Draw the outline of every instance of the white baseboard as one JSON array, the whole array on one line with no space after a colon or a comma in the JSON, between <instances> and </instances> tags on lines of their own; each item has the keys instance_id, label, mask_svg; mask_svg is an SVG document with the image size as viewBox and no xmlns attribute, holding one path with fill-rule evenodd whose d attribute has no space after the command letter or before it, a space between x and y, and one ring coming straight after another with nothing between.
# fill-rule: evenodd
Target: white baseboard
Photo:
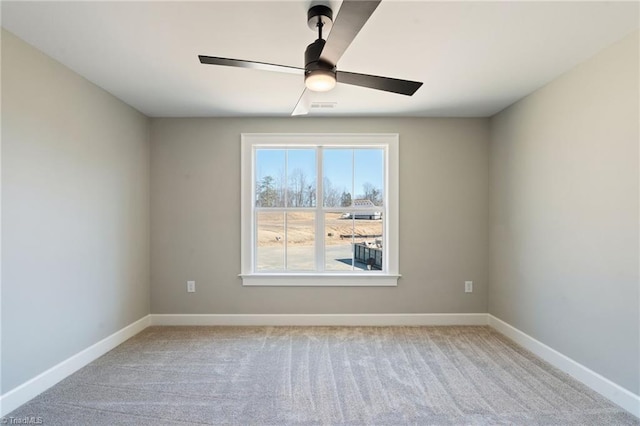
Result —
<instances>
[{"instance_id":1,"label":"white baseboard","mask_svg":"<svg viewBox=\"0 0 640 426\"><path fill-rule=\"evenodd\" d=\"M139 333L150 325L150 319L148 315L129 325L65 360L47 370L26 382L0 396L0 417L4 416L49 388L119 345L128 339Z\"/></svg>"},{"instance_id":2,"label":"white baseboard","mask_svg":"<svg viewBox=\"0 0 640 426\"><path fill-rule=\"evenodd\" d=\"M185 315L177 314L151 314L151 325L182 326L431 326L460 325L487 325L487 314L483 313L453 314L442 314L200 314Z\"/></svg>"},{"instance_id":3,"label":"white baseboard","mask_svg":"<svg viewBox=\"0 0 640 426\"><path fill-rule=\"evenodd\" d=\"M539 357L543 359L555 367L568 374L626 410L635 416L640 418L640 396L633 393L550 347L494 316L488 313L488 325Z\"/></svg>"}]
</instances>

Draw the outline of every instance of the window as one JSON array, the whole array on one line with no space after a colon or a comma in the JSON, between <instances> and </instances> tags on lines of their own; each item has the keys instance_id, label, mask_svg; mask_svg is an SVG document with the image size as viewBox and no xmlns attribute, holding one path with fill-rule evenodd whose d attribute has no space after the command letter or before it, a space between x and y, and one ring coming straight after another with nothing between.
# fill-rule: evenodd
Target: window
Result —
<instances>
[{"instance_id":1,"label":"window","mask_svg":"<svg viewBox=\"0 0 640 426\"><path fill-rule=\"evenodd\" d=\"M242 277L244 285L397 285L398 273L398 134L242 134Z\"/></svg>"}]
</instances>

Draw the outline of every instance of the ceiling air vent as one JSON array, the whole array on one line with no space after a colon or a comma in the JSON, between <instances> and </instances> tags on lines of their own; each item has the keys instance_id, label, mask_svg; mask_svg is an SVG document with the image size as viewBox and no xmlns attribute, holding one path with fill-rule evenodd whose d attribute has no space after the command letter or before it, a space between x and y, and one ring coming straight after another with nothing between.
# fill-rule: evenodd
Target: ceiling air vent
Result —
<instances>
[{"instance_id":1,"label":"ceiling air vent","mask_svg":"<svg viewBox=\"0 0 640 426\"><path fill-rule=\"evenodd\" d=\"M336 107L337 103L338 102L312 102L310 106L311 109L322 110L332 109Z\"/></svg>"}]
</instances>

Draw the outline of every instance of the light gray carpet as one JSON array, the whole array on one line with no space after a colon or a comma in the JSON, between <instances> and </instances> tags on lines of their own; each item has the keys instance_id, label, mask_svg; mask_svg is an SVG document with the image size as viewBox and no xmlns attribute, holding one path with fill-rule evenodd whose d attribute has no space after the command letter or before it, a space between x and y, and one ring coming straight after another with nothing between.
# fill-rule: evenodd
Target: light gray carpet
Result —
<instances>
[{"instance_id":1,"label":"light gray carpet","mask_svg":"<svg viewBox=\"0 0 640 426\"><path fill-rule=\"evenodd\" d=\"M505 425L640 425L636 418L487 327L150 327L144 331L12 413L12 417L39 416L48 425L159 425L163 424L344 425Z\"/></svg>"}]
</instances>

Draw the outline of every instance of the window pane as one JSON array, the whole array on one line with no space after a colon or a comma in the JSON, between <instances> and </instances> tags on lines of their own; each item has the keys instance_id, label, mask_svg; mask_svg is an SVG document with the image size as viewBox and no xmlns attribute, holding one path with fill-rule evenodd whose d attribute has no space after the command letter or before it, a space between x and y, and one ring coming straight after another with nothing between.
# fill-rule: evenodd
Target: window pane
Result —
<instances>
[{"instance_id":1,"label":"window pane","mask_svg":"<svg viewBox=\"0 0 640 426\"><path fill-rule=\"evenodd\" d=\"M353 149L336 149L330 148L323 151L323 183L324 207L340 207L351 206L352 202L353 186Z\"/></svg>"},{"instance_id":2,"label":"window pane","mask_svg":"<svg viewBox=\"0 0 640 426\"><path fill-rule=\"evenodd\" d=\"M356 195L356 199L363 200L368 200L376 206L383 206L384 176L384 149L356 149L354 153L354 166L355 170L354 177L354 191Z\"/></svg>"},{"instance_id":3,"label":"window pane","mask_svg":"<svg viewBox=\"0 0 640 426\"><path fill-rule=\"evenodd\" d=\"M258 207L284 207L285 158L285 150L279 149L257 149L255 159L255 174L256 178L255 187L255 205Z\"/></svg>"},{"instance_id":4,"label":"window pane","mask_svg":"<svg viewBox=\"0 0 640 426\"><path fill-rule=\"evenodd\" d=\"M350 214L336 213L325 213L325 271L351 271L353 262L353 253L352 248L354 220L350 218Z\"/></svg>"},{"instance_id":5,"label":"window pane","mask_svg":"<svg viewBox=\"0 0 640 426\"><path fill-rule=\"evenodd\" d=\"M383 223L381 219L369 219L359 214L339 213L325 213L325 271L342 271L353 270L357 271L376 270L381 270L383 266Z\"/></svg>"},{"instance_id":6,"label":"window pane","mask_svg":"<svg viewBox=\"0 0 640 426\"><path fill-rule=\"evenodd\" d=\"M284 234L284 213L280 212L271 212L261 211L256 213L256 226L257 230L256 241L256 270L261 272L268 271L280 271L284 270L284 249L285 243Z\"/></svg>"},{"instance_id":7,"label":"window pane","mask_svg":"<svg viewBox=\"0 0 640 426\"><path fill-rule=\"evenodd\" d=\"M255 251L257 272L295 271L308 272L317 270L316 257L316 211L300 211L299 208L314 208L317 204L317 179L323 178L323 207L337 209L337 211L323 213L325 246L324 259L324 269L329 272L383 270L383 255L384 167L384 149L351 147L347 148L323 148L322 153L323 170L319 174L317 168L317 149L297 148L259 148L255 150L255 206L262 208L277 208L287 210L278 212L264 210L256 212L256 244ZM339 211L345 207L352 212Z\"/></svg>"},{"instance_id":8,"label":"window pane","mask_svg":"<svg viewBox=\"0 0 640 426\"><path fill-rule=\"evenodd\" d=\"M315 149L291 149L287 151L287 177L288 181L287 198L287 207L316 207L316 158Z\"/></svg>"},{"instance_id":9,"label":"window pane","mask_svg":"<svg viewBox=\"0 0 640 426\"><path fill-rule=\"evenodd\" d=\"M382 245L383 237L383 223L381 219L369 219L365 216L356 214L354 222L354 248L355 270L382 270L383 264L383 249Z\"/></svg>"},{"instance_id":10,"label":"window pane","mask_svg":"<svg viewBox=\"0 0 640 426\"><path fill-rule=\"evenodd\" d=\"M286 254L287 260L286 264L287 270L294 271L312 271L316 269L315 262L315 212L288 212L286 224L287 230L287 247Z\"/></svg>"}]
</instances>

